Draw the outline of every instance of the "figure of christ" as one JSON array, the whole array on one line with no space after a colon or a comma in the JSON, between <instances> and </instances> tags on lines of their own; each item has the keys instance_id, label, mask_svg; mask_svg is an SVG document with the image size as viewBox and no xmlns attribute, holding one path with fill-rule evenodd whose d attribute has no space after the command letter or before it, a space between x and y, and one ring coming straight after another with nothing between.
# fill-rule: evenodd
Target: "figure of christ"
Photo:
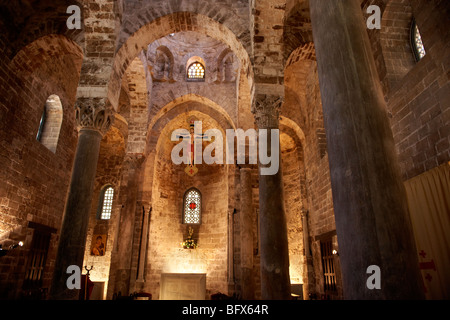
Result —
<instances>
[{"instance_id":1,"label":"figure of christ","mask_svg":"<svg viewBox=\"0 0 450 320\"><path fill-rule=\"evenodd\" d=\"M195 141L199 141L201 145L203 139L207 141L210 140L208 136L202 133L196 133L194 127L195 129L194 124L190 123L190 132L189 137L190 141L189 146L189 153L188 166L193 167L195 166ZM178 135L177 134L177 139L182 138L187 138L187 136L182 134Z\"/></svg>"}]
</instances>

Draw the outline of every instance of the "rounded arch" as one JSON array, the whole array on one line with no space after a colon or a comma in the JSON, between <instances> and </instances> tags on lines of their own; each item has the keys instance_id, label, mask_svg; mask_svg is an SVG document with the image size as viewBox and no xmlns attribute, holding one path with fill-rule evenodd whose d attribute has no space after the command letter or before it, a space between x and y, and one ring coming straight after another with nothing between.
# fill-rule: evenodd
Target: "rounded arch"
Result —
<instances>
[{"instance_id":1,"label":"rounded arch","mask_svg":"<svg viewBox=\"0 0 450 320\"><path fill-rule=\"evenodd\" d=\"M53 140L49 148L52 152L56 152L56 146L59 134L65 139L72 136L75 125L75 114L72 109L76 99L76 95L83 58L83 54L79 45L62 34L52 34L40 38L21 49L11 60L6 62L8 70L14 70L14 74L11 75L14 81L11 85L16 89L14 95L21 98L19 103L13 107L29 115L31 123L34 129L28 131L30 138L35 139L44 110L48 98L57 94L61 109L57 111L54 104L47 116L52 116L50 121L56 130L48 136ZM65 143L58 148L68 149L69 145ZM65 126L60 126L63 121Z\"/></svg>"},{"instance_id":2,"label":"rounded arch","mask_svg":"<svg viewBox=\"0 0 450 320\"><path fill-rule=\"evenodd\" d=\"M291 2L286 4L286 12L284 20L283 37L284 49L283 56L286 62L295 49L313 41L312 32L312 28L309 10L309 1L301 0L299 1Z\"/></svg>"},{"instance_id":3,"label":"rounded arch","mask_svg":"<svg viewBox=\"0 0 450 320\"><path fill-rule=\"evenodd\" d=\"M237 74L236 73L236 66L234 60L235 56L232 50L226 47L220 54L217 59L217 63L214 71L215 75L215 82L235 82Z\"/></svg>"},{"instance_id":4,"label":"rounded arch","mask_svg":"<svg viewBox=\"0 0 450 320\"><path fill-rule=\"evenodd\" d=\"M12 68L21 72L28 72L30 73L37 69L46 62L57 57L67 55L73 57L73 66L79 73L81 70L81 66L83 58L83 50L77 43L63 35L57 34L51 34L39 38L21 49L13 58L10 63Z\"/></svg>"},{"instance_id":5,"label":"rounded arch","mask_svg":"<svg viewBox=\"0 0 450 320\"><path fill-rule=\"evenodd\" d=\"M119 48L116 54L108 89L108 98L114 108L117 109L118 95L122 77L132 60L138 55L140 51L144 50L149 43L173 33L181 31L194 31L202 33L223 42L230 47L240 61L241 70L245 70L249 87L253 87L253 70L248 53L241 42L231 30L220 23L204 15L188 12L178 12L158 18L143 26L128 38L126 42Z\"/></svg>"},{"instance_id":6,"label":"rounded arch","mask_svg":"<svg viewBox=\"0 0 450 320\"><path fill-rule=\"evenodd\" d=\"M251 41L248 15L249 5L248 1L236 1L210 0L183 1L177 0L154 0L152 1L133 1L131 7L126 0L124 6L124 14L122 19L123 23L127 25L127 28L123 28L120 33L118 43L119 47L134 33L141 28L141 26L164 16L182 12L190 12L206 16L217 21L227 28L231 30L242 43L249 53L251 50ZM180 23L189 25L192 20L184 19ZM140 19L135 19L138 14Z\"/></svg>"},{"instance_id":7,"label":"rounded arch","mask_svg":"<svg viewBox=\"0 0 450 320\"><path fill-rule=\"evenodd\" d=\"M154 61L151 61L153 65L152 79L155 81L162 81L173 80L174 57L170 49L163 45L160 45L156 50Z\"/></svg>"},{"instance_id":8,"label":"rounded arch","mask_svg":"<svg viewBox=\"0 0 450 320\"><path fill-rule=\"evenodd\" d=\"M224 124L224 128L228 128L237 129L233 121L229 115L224 109L224 108L217 103L203 96L191 93L191 94L184 95L173 100L168 103L155 114L150 121L148 127L150 131L155 129L158 122L164 117L168 116L172 119L176 115L178 110L193 110L194 106L195 105L203 110L206 110L206 113L210 113L216 116L220 123ZM187 103L192 103L191 107L186 107Z\"/></svg>"},{"instance_id":9,"label":"rounded arch","mask_svg":"<svg viewBox=\"0 0 450 320\"><path fill-rule=\"evenodd\" d=\"M312 61L316 61L315 47L313 42L308 42L303 44L302 44L292 51L286 60L285 69L298 62L307 60Z\"/></svg>"},{"instance_id":10,"label":"rounded arch","mask_svg":"<svg viewBox=\"0 0 450 320\"><path fill-rule=\"evenodd\" d=\"M193 56L189 58L186 64L186 71L187 71L189 66L193 63L198 62L202 64L204 66L206 66L206 64L203 58L199 56Z\"/></svg>"},{"instance_id":11,"label":"rounded arch","mask_svg":"<svg viewBox=\"0 0 450 320\"><path fill-rule=\"evenodd\" d=\"M317 67L314 43L310 42L302 45L295 49L288 58L285 68L285 92L286 102L283 107L283 114L292 119L304 129L307 135L314 135L318 145L321 159L327 152L326 138L323 117L323 113Z\"/></svg>"},{"instance_id":12,"label":"rounded arch","mask_svg":"<svg viewBox=\"0 0 450 320\"><path fill-rule=\"evenodd\" d=\"M284 126L288 128L290 128L302 145L303 149L305 146L306 141L304 132L296 122L284 116L280 116L280 123L279 121L280 126Z\"/></svg>"},{"instance_id":13,"label":"rounded arch","mask_svg":"<svg viewBox=\"0 0 450 320\"><path fill-rule=\"evenodd\" d=\"M52 1L34 1L31 6L30 1L3 1L1 8L3 15L9 19L1 19L0 26L2 30L10 42L7 52L10 58L14 57L20 51L27 46L40 38L54 34L66 37L76 43L81 47L84 47L84 28L80 29L68 29L66 24L67 20L70 15L66 12L69 5L66 0L56 0ZM81 10L81 17L83 17L83 9L82 0L74 0L69 4L78 6Z\"/></svg>"}]
</instances>

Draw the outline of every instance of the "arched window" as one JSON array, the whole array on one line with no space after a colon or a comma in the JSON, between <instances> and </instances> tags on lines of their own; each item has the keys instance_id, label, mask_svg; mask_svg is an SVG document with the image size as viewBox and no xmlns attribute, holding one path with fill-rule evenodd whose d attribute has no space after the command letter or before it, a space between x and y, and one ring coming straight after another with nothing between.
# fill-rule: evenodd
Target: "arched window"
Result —
<instances>
[{"instance_id":1,"label":"arched window","mask_svg":"<svg viewBox=\"0 0 450 320\"><path fill-rule=\"evenodd\" d=\"M189 80L200 80L205 78L205 71L204 67L201 63L197 62L195 62L190 65L188 69L188 75L187 75Z\"/></svg>"},{"instance_id":2,"label":"arched window","mask_svg":"<svg viewBox=\"0 0 450 320\"><path fill-rule=\"evenodd\" d=\"M195 56L190 58L187 62L187 66L186 73L187 81L205 81L205 65L204 61L201 57L197 56Z\"/></svg>"},{"instance_id":3,"label":"arched window","mask_svg":"<svg viewBox=\"0 0 450 320\"><path fill-rule=\"evenodd\" d=\"M201 224L201 196L200 191L194 188L190 188L184 195L183 208L183 224Z\"/></svg>"},{"instance_id":4,"label":"arched window","mask_svg":"<svg viewBox=\"0 0 450 320\"><path fill-rule=\"evenodd\" d=\"M62 105L60 99L57 95L50 95L46 101L43 112L41 118L38 131L36 137L36 139L54 153L56 152L59 136L63 118L63 110Z\"/></svg>"},{"instance_id":5,"label":"arched window","mask_svg":"<svg viewBox=\"0 0 450 320\"><path fill-rule=\"evenodd\" d=\"M413 19L411 27L411 42L413 50L416 60L417 61L421 60L426 54L426 53L418 27L415 21L415 19Z\"/></svg>"},{"instance_id":6,"label":"arched window","mask_svg":"<svg viewBox=\"0 0 450 320\"><path fill-rule=\"evenodd\" d=\"M114 194L114 190L112 186L110 185L106 185L108 186L103 187L100 193L99 202L97 213L97 218L103 220L107 220L111 218L112 207Z\"/></svg>"}]
</instances>

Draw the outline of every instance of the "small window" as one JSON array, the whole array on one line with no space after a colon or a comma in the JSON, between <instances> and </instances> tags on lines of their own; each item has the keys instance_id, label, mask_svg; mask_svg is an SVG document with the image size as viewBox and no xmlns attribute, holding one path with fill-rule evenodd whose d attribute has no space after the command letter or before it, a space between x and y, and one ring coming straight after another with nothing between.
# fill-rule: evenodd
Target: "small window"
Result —
<instances>
[{"instance_id":1,"label":"small window","mask_svg":"<svg viewBox=\"0 0 450 320\"><path fill-rule=\"evenodd\" d=\"M187 191L184 196L183 207L183 224L201 224L201 194L197 189L193 188Z\"/></svg>"},{"instance_id":2,"label":"small window","mask_svg":"<svg viewBox=\"0 0 450 320\"><path fill-rule=\"evenodd\" d=\"M97 218L103 220L107 220L111 218L112 207L114 194L114 190L112 186L107 186L102 189L102 191L100 194L99 204L97 212Z\"/></svg>"},{"instance_id":3,"label":"small window","mask_svg":"<svg viewBox=\"0 0 450 320\"><path fill-rule=\"evenodd\" d=\"M49 246L51 235L50 233L40 231L37 228L34 232L30 249L29 256L26 269L25 278L23 285L23 290L32 290L40 288L43 284L44 272Z\"/></svg>"},{"instance_id":4,"label":"small window","mask_svg":"<svg viewBox=\"0 0 450 320\"><path fill-rule=\"evenodd\" d=\"M193 62L189 67L187 76L188 80L204 80L205 78L205 69L203 65L199 62Z\"/></svg>"},{"instance_id":5,"label":"small window","mask_svg":"<svg viewBox=\"0 0 450 320\"><path fill-rule=\"evenodd\" d=\"M41 117L41 118L37 135L36 137L37 141L41 142L43 130L46 119L46 110L45 106Z\"/></svg>"},{"instance_id":6,"label":"small window","mask_svg":"<svg viewBox=\"0 0 450 320\"><path fill-rule=\"evenodd\" d=\"M63 118L63 110L62 105L60 99L57 95L50 95L46 101L43 112L41 116L40 122L36 138L42 144L55 154L59 137L59 136Z\"/></svg>"},{"instance_id":7,"label":"small window","mask_svg":"<svg viewBox=\"0 0 450 320\"><path fill-rule=\"evenodd\" d=\"M334 258L332 248L332 242L331 238L320 242L321 251L322 265L323 269L324 287L325 294L332 294L336 292L336 278L334 262Z\"/></svg>"},{"instance_id":8,"label":"small window","mask_svg":"<svg viewBox=\"0 0 450 320\"><path fill-rule=\"evenodd\" d=\"M413 51L416 61L418 61L422 59L426 54L426 53L422 40L419 29L414 19L413 18L411 29L411 40Z\"/></svg>"}]
</instances>

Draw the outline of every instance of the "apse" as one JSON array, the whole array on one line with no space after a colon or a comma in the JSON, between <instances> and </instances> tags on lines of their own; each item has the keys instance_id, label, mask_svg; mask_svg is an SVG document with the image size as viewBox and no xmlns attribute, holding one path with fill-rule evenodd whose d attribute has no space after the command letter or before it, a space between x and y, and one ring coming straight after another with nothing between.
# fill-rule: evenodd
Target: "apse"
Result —
<instances>
[{"instance_id":1,"label":"apse","mask_svg":"<svg viewBox=\"0 0 450 320\"><path fill-rule=\"evenodd\" d=\"M227 289L228 257L227 253L228 249L228 170L226 165L188 164L183 163L178 165L174 164L171 158L171 151L179 141L171 141L171 135L173 131L184 128L188 130L193 119L202 122L203 131L214 128L224 131L218 122L206 114L194 111L190 111L180 115L168 123L161 132L156 147L154 166L147 169L153 171L152 191L152 215L150 220L147 271L149 285L148 289L154 297L159 297L161 274L206 274L206 295L219 292L226 293ZM209 143L203 141L203 148ZM185 244L195 243L194 247ZM149 167L154 164L149 162ZM190 172L193 167L195 172Z\"/></svg>"}]
</instances>

